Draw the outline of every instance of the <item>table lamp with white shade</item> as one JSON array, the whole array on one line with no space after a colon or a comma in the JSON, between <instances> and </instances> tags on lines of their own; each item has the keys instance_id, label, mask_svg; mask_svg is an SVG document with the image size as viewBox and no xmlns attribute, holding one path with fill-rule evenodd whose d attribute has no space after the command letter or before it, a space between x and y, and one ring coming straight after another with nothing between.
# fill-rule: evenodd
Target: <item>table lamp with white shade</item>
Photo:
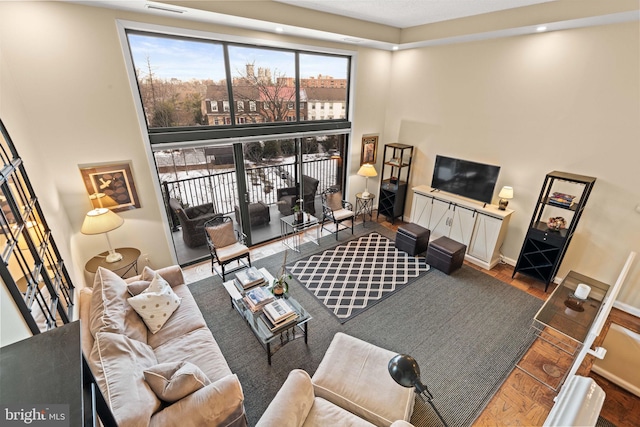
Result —
<instances>
[{"instance_id":1,"label":"table lamp with white shade","mask_svg":"<svg viewBox=\"0 0 640 427\"><path fill-rule=\"evenodd\" d=\"M499 209L501 210L505 210L508 204L509 200L513 198L514 196L513 188L510 186L504 186L499 193L498 197L500 198L499 203Z\"/></svg>"},{"instance_id":2,"label":"table lamp with white shade","mask_svg":"<svg viewBox=\"0 0 640 427\"><path fill-rule=\"evenodd\" d=\"M109 247L109 253L106 258L106 262L111 263L119 261L122 259L122 255L113 249L108 235L108 232L118 228L124 223L124 219L109 209L105 208L97 208L88 212L85 217L81 230L82 234L92 235L105 233Z\"/></svg>"},{"instance_id":3,"label":"table lamp with white shade","mask_svg":"<svg viewBox=\"0 0 640 427\"><path fill-rule=\"evenodd\" d=\"M377 176L377 172L372 164L363 164L360 168L357 174L366 178L365 189L366 190L362 193L362 197L367 198L371 196L371 193L369 193L368 188L368 178Z\"/></svg>"}]
</instances>

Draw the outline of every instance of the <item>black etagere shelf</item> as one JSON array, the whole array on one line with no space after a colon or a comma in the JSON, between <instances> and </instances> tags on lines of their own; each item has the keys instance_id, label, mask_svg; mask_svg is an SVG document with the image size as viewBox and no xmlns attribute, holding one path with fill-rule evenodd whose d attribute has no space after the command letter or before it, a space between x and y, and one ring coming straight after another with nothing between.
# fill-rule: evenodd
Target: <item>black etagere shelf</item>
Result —
<instances>
[{"instance_id":1,"label":"black etagere shelf","mask_svg":"<svg viewBox=\"0 0 640 427\"><path fill-rule=\"evenodd\" d=\"M550 283L555 277L576 229L597 178L570 173L555 171L546 175L525 239L512 276L518 273L531 277L545 283L545 293ZM566 226L558 230L553 229L548 226L548 217L554 212L562 212L567 215ZM566 194L568 189L579 194L573 195L567 199L558 198L555 193ZM562 188L563 192L558 192L557 188Z\"/></svg>"},{"instance_id":2,"label":"black etagere shelf","mask_svg":"<svg viewBox=\"0 0 640 427\"><path fill-rule=\"evenodd\" d=\"M403 216L407 193L407 189L410 173L413 154L413 146L399 143L385 144L383 155L383 163L381 177L381 182L377 218L381 214L393 223L395 219Z\"/></svg>"}]
</instances>

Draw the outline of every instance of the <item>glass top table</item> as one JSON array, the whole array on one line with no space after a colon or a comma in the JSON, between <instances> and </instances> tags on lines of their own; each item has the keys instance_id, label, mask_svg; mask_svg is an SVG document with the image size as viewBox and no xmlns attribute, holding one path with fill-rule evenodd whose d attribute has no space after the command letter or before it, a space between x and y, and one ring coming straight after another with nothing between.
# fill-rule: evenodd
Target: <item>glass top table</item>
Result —
<instances>
[{"instance_id":1,"label":"glass top table","mask_svg":"<svg viewBox=\"0 0 640 427\"><path fill-rule=\"evenodd\" d=\"M603 301L609 290L609 285L571 270L543 305L534 318L539 323L554 330L580 344L584 342L591 327L602 305ZM576 299L573 295L579 283L587 284L591 289L585 302Z\"/></svg>"},{"instance_id":2,"label":"glass top table","mask_svg":"<svg viewBox=\"0 0 640 427\"><path fill-rule=\"evenodd\" d=\"M582 348L610 290L609 285L574 271L570 271L545 302L533 318L532 329L537 339L531 346L528 351L516 366L554 391L558 391L566 378L575 359ZM575 296L576 290L581 283L589 286L590 290L586 298L580 299Z\"/></svg>"},{"instance_id":3,"label":"glass top table","mask_svg":"<svg viewBox=\"0 0 640 427\"><path fill-rule=\"evenodd\" d=\"M254 312L250 309L244 299L244 293L239 288L235 279L222 283L230 297L232 306L246 321L255 336L267 353L267 358L270 366L272 356L277 350L289 342L297 338L304 337L305 344L307 344L308 330L308 322L313 318L295 299L289 296L283 297L290 306L298 315L296 322L275 332L270 330L261 318L261 310ZM274 280L273 276L264 268L257 270L265 277L265 288L270 289Z\"/></svg>"},{"instance_id":4,"label":"glass top table","mask_svg":"<svg viewBox=\"0 0 640 427\"><path fill-rule=\"evenodd\" d=\"M284 245L297 252L300 252L301 232L319 224L319 220L314 216L305 212L302 217L301 221L297 220L297 215L295 214L289 215L281 218L281 240ZM320 229L320 227L317 227L314 243L318 244Z\"/></svg>"}]
</instances>

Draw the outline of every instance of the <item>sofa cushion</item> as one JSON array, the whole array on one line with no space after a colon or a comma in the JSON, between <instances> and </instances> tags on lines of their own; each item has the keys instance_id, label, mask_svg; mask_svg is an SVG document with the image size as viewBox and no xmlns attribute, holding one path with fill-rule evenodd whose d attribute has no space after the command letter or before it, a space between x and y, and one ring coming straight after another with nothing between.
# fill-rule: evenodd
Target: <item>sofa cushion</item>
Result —
<instances>
[{"instance_id":1,"label":"sofa cushion","mask_svg":"<svg viewBox=\"0 0 640 427\"><path fill-rule=\"evenodd\" d=\"M157 333L167 321L180 304L180 299L175 293L170 286L160 275L156 273L148 288L138 295L127 299L129 303L142 318L149 329L153 334Z\"/></svg>"},{"instance_id":2,"label":"sofa cushion","mask_svg":"<svg viewBox=\"0 0 640 427\"><path fill-rule=\"evenodd\" d=\"M339 426L362 427L375 427L375 425L336 405L322 398L316 397L313 405L303 425L306 426Z\"/></svg>"},{"instance_id":3,"label":"sofa cushion","mask_svg":"<svg viewBox=\"0 0 640 427\"><path fill-rule=\"evenodd\" d=\"M195 365L187 361L177 362L163 363L152 366L144 371L144 378L158 397L165 402L173 403L209 384L211 382L204 373Z\"/></svg>"},{"instance_id":4,"label":"sofa cushion","mask_svg":"<svg viewBox=\"0 0 640 427\"><path fill-rule=\"evenodd\" d=\"M199 367L211 381L216 381L232 373L216 341L208 328L203 327L185 334L177 334L170 340L153 349L159 364L160 363L187 361Z\"/></svg>"},{"instance_id":5,"label":"sofa cushion","mask_svg":"<svg viewBox=\"0 0 640 427\"><path fill-rule=\"evenodd\" d=\"M164 325L157 334L148 334L147 343L154 349L166 342L186 334L200 328L206 328L206 324L198 307L187 285L179 285L172 288L176 295L181 298L181 304Z\"/></svg>"},{"instance_id":6,"label":"sofa cushion","mask_svg":"<svg viewBox=\"0 0 640 427\"><path fill-rule=\"evenodd\" d=\"M122 333L133 339L143 342L147 342L147 327L139 316L127 302L128 293L125 281L115 273L100 266L96 272L91 299L91 306L89 316L89 325L91 333L94 337L99 332L105 332Z\"/></svg>"},{"instance_id":7,"label":"sofa cushion","mask_svg":"<svg viewBox=\"0 0 640 427\"><path fill-rule=\"evenodd\" d=\"M119 426L147 426L152 415L160 408L161 402L144 379L143 371L158 363L151 348L146 344L130 338L124 335L110 332L97 332L94 344L89 360L90 366L102 393L113 413Z\"/></svg>"},{"instance_id":8,"label":"sofa cushion","mask_svg":"<svg viewBox=\"0 0 640 427\"><path fill-rule=\"evenodd\" d=\"M127 284L127 289L131 297L132 296L136 296L138 295L148 288L151 282L151 281L142 280L138 280Z\"/></svg>"}]
</instances>

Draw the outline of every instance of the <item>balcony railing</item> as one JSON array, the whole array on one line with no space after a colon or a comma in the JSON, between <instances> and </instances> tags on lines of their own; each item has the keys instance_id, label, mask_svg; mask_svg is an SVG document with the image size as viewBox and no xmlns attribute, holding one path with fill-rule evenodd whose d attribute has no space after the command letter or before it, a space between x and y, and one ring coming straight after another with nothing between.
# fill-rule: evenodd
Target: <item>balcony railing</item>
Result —
<instances>
[{"instance_id":1,"label":"balcony railing","mask_svg":"<svg viewBox=\"0 0 640 427\"><path fill-rule=\"evenodd\" d=\"M192 178L162 182L165 204L167 206L169 198L177 198L184 207L201 205L207 203L213 203L215 212L226 214L232 213L238 204L237 175L234 169ZM247 188L250 203L260 201L269 205L277 203L277 189L295 186L295 163L263 166L245 169ZM304 174L319 180L318 194L322 192L329 187L340 185L339 163L342 159L324 159L304 161L303 166ZM179 224L170 209L167 207L172 228L176 229Z\"/></svg>"}]
</instances>

